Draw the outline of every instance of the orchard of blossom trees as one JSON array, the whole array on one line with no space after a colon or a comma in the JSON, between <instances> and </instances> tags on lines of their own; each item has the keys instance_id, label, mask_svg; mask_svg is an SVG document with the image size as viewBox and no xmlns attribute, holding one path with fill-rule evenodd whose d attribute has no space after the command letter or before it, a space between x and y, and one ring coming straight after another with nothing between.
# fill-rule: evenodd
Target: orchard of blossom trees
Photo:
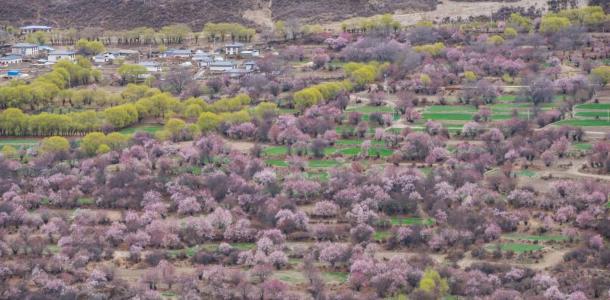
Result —
<instances>
[{"instance_id":1,"label":"orchard of blossom trees","mask_svg":"<svg viewBox=\"0 0 610 300\"><path fill-rule=\"evenodd\" d=\"M61 62L47 75L29 82L15 82L0 88L0 134L42 137L29 147L16 147L2 137L0 156L0 299L497 299L583 300L610 299L610 134L600 112L610 103L607 66L610 46L599 41L610 26L610 17L600 6L558 10L544 15L534 10L500 9L503 21L449 20L440 24L424 21L405 28L390 15L348 20L336 34L311 25L303 28L296 21L278 22L268 35L284 35L276 53L263 54L257 61L258 72L243 77L217 76L175 87L184 75L174 67L165 78L126 86L116 95L67 88L70 80L79 85L100 82L98 71L80 59L73 64ZM251 40L252 30L220 22L206 29L210 38ZM155 133L137 130L133 134L115 131L131 125L162 122ZM40 107L51 104L69 114L39 112ZM53 86L52 95L25 93Z\"/></svg>"}]
</instances>

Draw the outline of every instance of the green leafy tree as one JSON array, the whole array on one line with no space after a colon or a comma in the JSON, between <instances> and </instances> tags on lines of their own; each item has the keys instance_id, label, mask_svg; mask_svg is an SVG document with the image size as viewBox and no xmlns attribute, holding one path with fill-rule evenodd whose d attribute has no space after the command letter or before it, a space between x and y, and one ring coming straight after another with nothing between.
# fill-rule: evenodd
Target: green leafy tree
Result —
<instances>
[{"instance_id":1,"label":"green leafy tree","mask_svg":"<svg viewBox=\"0 0 610 300\"><path fill-rule=\"evenodd\" d=\"M198 119L197 124L199 128L202 132L208 132L212 130L215 130L221 122L222 118L218 115L214 113L210 112L205 112L201 113Z\"/></svg>"},{"instance_id":2,"label":"green leafy tree","mask_svg":"<svg viewBox=\"0 0 610 300\"><path fill-rule=\"evenodd\" d=\"M607 85L610 81L610 66L600 66L591 70L591 74L595 77L599 79L603 86Z\"/></svg>"},{"instance_id":3,"label":"green leafy tree","mask_svg":"<svg viewBox=\"0 0 610 300\"><path fill-rule=\"evenodd\" d=\"M122 82L123 84L136 82L141 79L143 75L147 73L147 71L146 67L139 65L125 64L120 67L119 66L118 72L121 77Z\"/></svg>"},{"instance_id":4,"label":"green leafy tree","mask_svg":"<svg viewBox=\"0 0 610 300\"><path fill-rule=\"evenodd\" d=\"M70 147L70 143L69 142L66 138L58 136L51 136L53 137L46 138L42 140L40 147L40 151L43 153L54 153L65 152L69 151Z\"/></svg>"}]
</instances>

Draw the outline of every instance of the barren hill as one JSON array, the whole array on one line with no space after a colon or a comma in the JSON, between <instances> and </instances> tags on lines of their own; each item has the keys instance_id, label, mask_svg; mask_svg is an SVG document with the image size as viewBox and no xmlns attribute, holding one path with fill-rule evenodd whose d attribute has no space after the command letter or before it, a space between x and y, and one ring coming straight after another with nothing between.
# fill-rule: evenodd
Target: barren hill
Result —
<instances>
[{"instance_id":1,"label":"barren hill","mask_svg":"<svg viewBox=\"0 0 610 300\"><path fill-rule=\"evenodd\" d=\"M157 27L177 23L187 23L197 30L207 22L229 22L252 23L253 19L246 17L255 12L266 12L262 15L274 20L294 18L310 21L330 21L355 16L365 16L399 10L410 11L429 10L435 8L436 0L272 0L30 0L26 1L0 0L0 20L18 25L35 24L48 24L60 27L100 27L108 29L126 29L140 26Z\"/></svg>"}]
</instances>

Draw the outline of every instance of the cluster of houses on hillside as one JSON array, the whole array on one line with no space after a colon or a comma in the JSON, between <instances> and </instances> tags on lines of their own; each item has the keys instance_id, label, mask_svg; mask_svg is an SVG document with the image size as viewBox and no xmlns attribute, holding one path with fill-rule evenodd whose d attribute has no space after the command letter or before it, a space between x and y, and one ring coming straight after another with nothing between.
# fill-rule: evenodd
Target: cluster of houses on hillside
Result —
<instances>
[{"instance_id":1,"label":"cluster of houses on hillside","mask_svg":"<svg viewBox=\"0 0 610 300\"><path fill-rule=\"evenodd\" d=\"M229 43L218 49L208 52L192 49L171 49L158 53L149 52L144 54L136 50L110 50L91 58L92 62L98 65L111 64L118 60L127 61L133 61L145 67L149 73L160 73L162 64L177 64L187 67L194 67L199 69L198 75L207 74L222 74L234 77L238 77L257 70L257 65L254 60L260 56L260 50L248 47L241 43ZM29 61L34 65L51 65L61 60L75 61L77 52L72 50L58 49L43 45L21 42L8 46L9 51L4 51L4 56L0 56L0 66L18 65ZM22 35L38 32L51 32L53 27L38 25L31 25L20 28ZM145 61L140 61L141 57L146 57Z\"/></svg>"}]
</instances>

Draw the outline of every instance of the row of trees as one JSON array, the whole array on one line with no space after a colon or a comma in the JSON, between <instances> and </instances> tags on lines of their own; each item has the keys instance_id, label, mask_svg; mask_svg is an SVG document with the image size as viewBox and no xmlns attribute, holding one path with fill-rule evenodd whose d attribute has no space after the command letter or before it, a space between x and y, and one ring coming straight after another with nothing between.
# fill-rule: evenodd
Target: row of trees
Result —
<instances>
[{"instance_id":1,"label":"row of trees","mask_svg":"<svg viewBox=\"0 0 610 300\"><path fill-rule=\"evenodd\" d=\"M75 63L63 60L54 65L52 71L36 78L32 83L28 84L22 81L13 81L8 85L0 87L0 107L2 109L11 107L27 109L33 111L44 107L48 107L53 99L59 95L60 91L74 86L90 84L101 80L101 71L92 69L90 61L80 56Z\"/></svg>"},{"instance_id":2,"label":"row of trees","mask_svg":"<svg viewBox=\"0 0 610 300\"><path fill-rule=\"evenodd\" d=\"M185 42L192 42L197 43L201 37L207 37L210 41L217 40L224 41L227 39L234 41L250 42L256 33L254 29L245 27L236 23L207 23L201 32L193 31L191 27L185 24L177 24L165 26L158 29L146 27L140 27L124 31L109 31L96 27L85 28L80 30L74 29L56 29L51 32L38 32L32 33L25 37L27 41L38 44L67 45L75 45L82 40L100 42L104 45L164 45L181 44Z\"/></svg>"}]
</instances>

